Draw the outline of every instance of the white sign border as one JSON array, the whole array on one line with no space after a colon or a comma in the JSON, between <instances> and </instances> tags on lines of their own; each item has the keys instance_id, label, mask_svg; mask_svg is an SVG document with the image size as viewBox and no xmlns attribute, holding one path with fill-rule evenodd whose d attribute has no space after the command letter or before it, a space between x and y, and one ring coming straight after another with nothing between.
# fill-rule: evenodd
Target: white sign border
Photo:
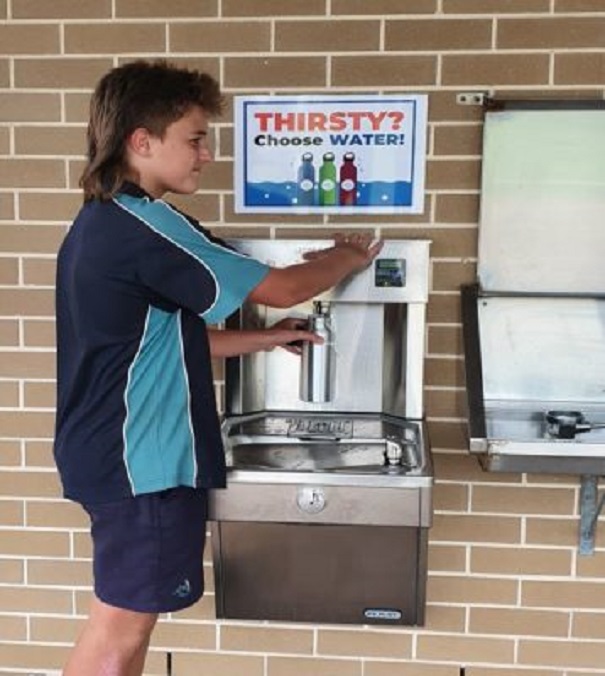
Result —
<instances>
[{"instance_id":1,"label":"white sign border","mask_svg":"<svg viewBox=\"0 0 605 676\"><path fill-rule=\"evenodd\" d=\"M379 215L406 214L423 214L425 210L425 181L427 146L428 108L428 94L399 93L395 94L370 95L364 94L336 95L243 95L234 97L235 144L234 151L234 211L239 214L284 214L301 215L333 214L342 215L371 214ZM384 207L378 205L358 206L247 206L244 201L246 169L245 158L247 139L247 123L245 113L245 105L249 102L265 102L269 103L282 102L309 102L314 103L327 102L334 103L339 101L348 102L365 100L374 103L380 102L389 103L395 101L408 103L412 101L416 103L413 131L412 171L415 178L412 187L412 197L410 206L389 205Z\"/></svg>"}]
</instances>

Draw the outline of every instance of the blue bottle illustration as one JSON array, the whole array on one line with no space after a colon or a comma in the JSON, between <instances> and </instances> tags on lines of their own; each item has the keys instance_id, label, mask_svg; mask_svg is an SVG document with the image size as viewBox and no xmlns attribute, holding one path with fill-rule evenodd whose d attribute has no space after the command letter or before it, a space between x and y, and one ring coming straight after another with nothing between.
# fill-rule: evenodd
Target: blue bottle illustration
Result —
<instances>
[{"instance_id":1,"label":"blue bottle illustration","mask_svg":"<svg viewBox=\"0 0 605 676\"><path fill-rule=\"evenodd\" d=\"M328 152L323 155L323 162L319 170L319 205L326 206L336 205L338 196L337 190L336 167L334 163L335 157L334 153Z\"/></svg>"},{"instance_id":2,"label":"blue bottle illustration","mask_svg":"<svg viewBox=\"0 0 605 676\"><path fill-rule=\"evenodd\" d=\"M301 163L298 169L297 182L297 205L313 205L315 201L314 197L315 189L315 169L313 163L313 157L312 153L304 153L301 159Z\"/></svg>"}]
</instances>

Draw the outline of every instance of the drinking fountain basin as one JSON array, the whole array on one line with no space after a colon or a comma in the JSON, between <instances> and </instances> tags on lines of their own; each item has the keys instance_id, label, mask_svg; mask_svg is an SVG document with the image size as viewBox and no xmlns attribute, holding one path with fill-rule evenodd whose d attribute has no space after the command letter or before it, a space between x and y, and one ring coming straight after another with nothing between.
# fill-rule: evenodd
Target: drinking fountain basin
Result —
<instances>
[{"instance_id":1,"label":"drinking fountain basin","mask_svg":"<svg viewBox=\"0 0 605 676\"><path fill-rule=\"evenodd\" d=\"M422 477L428 473L428 462L424 445L422 427L419 422L369 415L349 418L335 415L260 415L227 421L225 425L226 458L231 478L243 472L334 474L346 474L373 477Z\"/></svg>"},{"instance_id":2,"label":"drinking fountain basin","mask_svg":"<svg viewBox=\"0 0 605 676\"><path fill-rule=\"evenodd\" d=\"M217 520L247 520L326 523L351 523L426 526L430 525L433 472L422 422L399 419L383 415L287 414L261 413L228 419L224 426L228 490L213 491L211 497L211 518ZM310 490L324 504L321 510L303 503Z\"/></svg>"}]
</instances>

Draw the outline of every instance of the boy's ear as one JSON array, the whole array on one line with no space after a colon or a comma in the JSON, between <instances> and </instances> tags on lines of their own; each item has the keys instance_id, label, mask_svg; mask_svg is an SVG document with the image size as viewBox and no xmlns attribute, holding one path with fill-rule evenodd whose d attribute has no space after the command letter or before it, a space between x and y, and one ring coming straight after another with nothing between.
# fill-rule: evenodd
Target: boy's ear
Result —
<instances>
[{"instance_id":1,"label":"boy's ear","mask_svg":"<svg viewBox=\"0 0 605 676\"><path fill-rule=\"evenodd\" d=\"M128 138L127 143L131 151L137 155L145 157L149 156L150 152L151 152L150 133L146 128L141 127L136 129Z\"/></svg>"}]
</instances>

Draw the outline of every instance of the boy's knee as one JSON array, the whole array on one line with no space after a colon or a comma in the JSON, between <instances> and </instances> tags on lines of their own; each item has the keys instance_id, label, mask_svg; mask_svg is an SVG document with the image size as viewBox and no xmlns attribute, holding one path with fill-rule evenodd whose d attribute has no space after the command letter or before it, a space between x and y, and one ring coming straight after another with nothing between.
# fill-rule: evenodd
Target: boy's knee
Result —
<instances>
[{"instance_id":1,"label":"boy's knee","mask_svg":"<svg viewBox=\"0 0 605 676\"><path fill-rule=\"evenodd\" d=\"M102 632L111 643L116 646L120 645L129 650L135 650L147 644L157 621L158 615L150 613L140 613L107 605L100 601L96 600L90 618L96 629Z\"/></svg>"}]
</instances>

